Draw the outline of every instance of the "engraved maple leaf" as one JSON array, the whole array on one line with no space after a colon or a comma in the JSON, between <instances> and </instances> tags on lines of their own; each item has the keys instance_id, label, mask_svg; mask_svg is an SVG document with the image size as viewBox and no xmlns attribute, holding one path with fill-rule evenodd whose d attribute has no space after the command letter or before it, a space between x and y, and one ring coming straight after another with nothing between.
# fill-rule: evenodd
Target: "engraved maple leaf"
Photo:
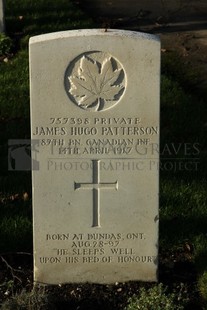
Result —
<instances>
[{"instance_id":1,"label":"engraved maple leaf","mask_svg":"<svg viewBox=\"0 0 207 310\"><path fill-rule=\"evenodd\" d=\"M86 56L83 56L80 62L80 66L78 70L78 75L74 75L68 78L71 86L69 91L72 96L74 96L80 107L86 109L89 107L96 107L96 110L100 110L103 108L105 101L110 101L117 100L117 97L124 87L119 81L119 78L123 69L113 69L112 61L111 57L104 60L102 64L99 63L91 59Z\"/></svg>"}]
</instances>

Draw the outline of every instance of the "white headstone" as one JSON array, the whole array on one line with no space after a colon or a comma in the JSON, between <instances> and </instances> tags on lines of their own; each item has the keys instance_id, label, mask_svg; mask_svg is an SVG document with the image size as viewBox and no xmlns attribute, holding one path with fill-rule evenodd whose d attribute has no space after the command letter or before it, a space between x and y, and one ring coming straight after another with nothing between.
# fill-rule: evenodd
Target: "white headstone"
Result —
<instances>
[{"instance_id":1,"label":"white headstone","mask_svg":"<svg viewBox=\"0 0 207 310\"><path fill-rule=\"evenodd\" d=\"M159 114L160 44L156 36L127 31L95 29L97 30L79 30L48 34L31 38L30 43L31 122L32 142L36 145L33 159L38 161L39 170L33 170L34 259L34 279L38 282L52 284L76 282L112 283L132 280L157 281L158 227L158 166Z\"/></svg>"},{"instance_id":2,"label":"white headstone","mask_svg":"<svg viewBox=\"0 0 207 310\"><path fill-rule=\"evenodd\" d=\"M4 5L3 1L5 0L0 0L0 32L3 32L4 30Z\"/></svg>"}]
</instances>

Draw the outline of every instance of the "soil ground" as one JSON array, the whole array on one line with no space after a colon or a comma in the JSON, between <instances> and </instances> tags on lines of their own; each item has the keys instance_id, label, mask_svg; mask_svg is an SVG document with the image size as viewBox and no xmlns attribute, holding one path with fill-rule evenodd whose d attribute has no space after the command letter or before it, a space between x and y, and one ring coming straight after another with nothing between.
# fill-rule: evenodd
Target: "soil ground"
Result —
<instances>
[{"instance_id":1,"label":"soil ground","mask_svg":"<svg viewBox=\"0 0 207 310\"><path fill-rule=\"evenodd\" d=\"M175 51L183 58L184 62L188 64L193 68L195 68L198 73L199 71L200 81L200 87L204 89L207 87L207 28L202 30L195 30L176 32L164 32L159 34L160 36L162 47L162 52L166 52Z\"/></svg>"}]
</instances>

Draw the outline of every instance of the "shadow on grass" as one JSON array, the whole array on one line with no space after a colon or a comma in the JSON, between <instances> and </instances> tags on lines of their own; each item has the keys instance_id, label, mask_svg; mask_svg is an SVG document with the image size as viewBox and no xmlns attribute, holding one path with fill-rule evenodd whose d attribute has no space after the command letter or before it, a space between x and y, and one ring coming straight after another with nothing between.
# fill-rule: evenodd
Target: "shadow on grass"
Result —
<instances>
[{"instance_id":1,"label":"shadow on grass","mask_svg":"<svg viewBox=\"0 0 207 310\"><path fill-rule=\"evenodd\" d=\"M8 200L4 199L0 204L1 217L0 222L0 246L1 252L18 252L22 251L26 252L28 251L32 254L32 218L31 203L30 201L26 202L22 201L19 196L11 196Z\"/></svg>"},{"instance_id":2,"label":"shadow on grass","mask_svg":"<svg viewBox=\"0 0 207 310\"><path fill-rule=\"evenodd\" d=\"M50 32L57 31L67 30L77 28L86 28L91 26L92 21L82 12L78 9L69 1L64 0L56 1L26 1L22 3L24 5L15 4L11 1L8 0L5 5L6 21L6 28L9 33L15 33L30 34L32 35Z\"/></svg>"},{"instance_id":3,"label":"shadow on grass","mask_svg":"<svg viewBox=\"0 0 207 310\"><path fill-rule=\"evenodd\" d=\"M206 193L207 187L205 179L196 179L191 176L191 178L166 178L161 182L160 209L160 245L161 261L165 255L168 257L168 266L170 261L173 267L176 263L179 268L179 273L174 268L171 277L180 277L184 279L192 274L194 277L207 271L206 260L207 262L207 230L206 226L207 220L207 202ZM195 277L193 281L197 281Z\"/></svg>"},{"instance_id":4,"label":"shadow on grass","mask_svg":"<svg viewBox=\"0 0 207 310\"><path fill-rule=\"evenodd\" d=\"M207 220L207 216L197 216L199 217L191 216L178 215L176 216L175 216L170 219L161 219L160 226L160 232L161 238L162 240L166 240L166 242L168 246L174 244L184 244L185 241L189 241L192 242L195 236L197 236L203 234L205 235L207 232L206 226Z\"/></svg>"},{"instance_id":5,"label":"shadow on grass","mask_svg":"<svg viewBox=\"0 0 207 310\"><path fill-rule=\"evenodd\" d=\"M0 138L1 142L0 149L1 150L0 157L0 169L1 173L0 178L0 210L1 214L0 223L0 244L1 252L12 251L32 251L32 220L31 201L29 200L31 196L31 171L8 171L9 163L9 154L8 139L25 139L30 137L30 127L29 120L23 119L14 119L9 121L1 121L0 126Z\"/></svg>"}]
</instances>

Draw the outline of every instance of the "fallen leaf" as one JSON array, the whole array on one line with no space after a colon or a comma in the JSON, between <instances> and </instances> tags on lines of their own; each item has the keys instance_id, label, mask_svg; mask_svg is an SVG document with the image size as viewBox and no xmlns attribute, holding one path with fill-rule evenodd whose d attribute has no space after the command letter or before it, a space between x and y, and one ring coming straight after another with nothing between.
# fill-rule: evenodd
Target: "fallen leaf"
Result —
<instances>
[{"instance_id":1,"label":"fallen leaf","mask_svg":"<svg viewBox=\"0 0 207 310\"><path fill-rule=\"evenodd\" d=\"M26 192L24 193L23 194L23 200L25 201L29 200L29 196L27 192Z\"/></svg>"}]
</instances>

